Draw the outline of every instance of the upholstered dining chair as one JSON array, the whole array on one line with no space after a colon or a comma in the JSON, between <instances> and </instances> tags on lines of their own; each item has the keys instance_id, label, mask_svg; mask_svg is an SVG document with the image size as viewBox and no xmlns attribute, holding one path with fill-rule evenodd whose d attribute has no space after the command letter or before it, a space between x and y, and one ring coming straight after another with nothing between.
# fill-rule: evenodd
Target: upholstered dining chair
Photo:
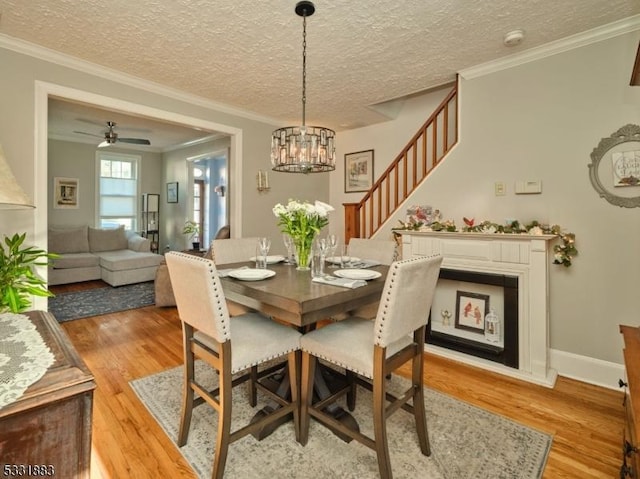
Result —
<instances>
[{"instance_id":1,"label":"upholstered dining chair","mask_svg":"<svg viewBox=\"0 0 640 479\"><path fill-rule=\"evenodd\" d=\"M427 257L417 257L392 263L388 272L375 321L354 317L332 323L306 334L301 338L302 358L300 441L304 446L308 442L310 417L360 442L376 451L380 476L385 479L393 477L387 439L386 420L401 407L413 413L421 452L425 455L431 455L427 428L422 378L425 331L442 260L441 256ZM358 383L373 390L373 413L374 435L373 439L344 425L322 409L350 391ZM313 404L313 379L318 358L341 367L358 375L358 381L347 385L322 401ZM411 385L398 399L386 391L387 374L410 360L412 365Z\"/></svg>"},{"instance_id":2,"label":"upholstered dining chair","mask_svg":"<svg viewBox=\"0 0 640 479\"><path fill-rule=\"evenodd\" d=\"M177 445L185 445L188 439L193 407L205 401L218 412L218 424L212 478L218 479L223 477L228 450L231 443L259 430L288 414L293 413L296 439L299 439L299 405L297 389L298 356L300 333L293 328L278 323L259 313L255 312L232 318L228 314L225 298L215 265L211 260L177 252L166 253L166 260L171 278L183 333L184 373L182 410ZM281 406L268 414L264 414L256 421L231 431L232 405L232 387L249 379L247 374L235 378L231 377L274 358L286 356L291 386L291 400L286 400L258 383L257 387ZM207 391L194 375L194 363L196 359L201 359L218 372L219 387L212 391Z\"/></svg>"},{"instance_id":3,"label":"upholstered dining chair","mask_svg":"<svg viewBox=\"0 0 640 479\"><path fill-rule=\"evenodd\" d=\"M389 265L396 259L397 253L397 246L395 241L391 240L383 240L363 238L352 238L349 242L349 255L363 259L379 261L382 265ZM378 308L378 304L374 303L357 308L354 310L344 312L334 315L331 319L335 321L342 320L350 316L355 316L370 319L375 318Z\"/></svg>"},{"instance_id":4,"label":"upholstered dining chair","mask_svg":"<svg viewBox=\"0 0 640 479\"><path fill-rule=\"evenodd\" d=\"M365 259L374 260L378 261L382 264L387 265L391 264L396 259L397 251L397 245L395 241L391 240L385 240L365 238L351 238L348 245L349 251L349 255Z\"/></svg>"}]
</instances>

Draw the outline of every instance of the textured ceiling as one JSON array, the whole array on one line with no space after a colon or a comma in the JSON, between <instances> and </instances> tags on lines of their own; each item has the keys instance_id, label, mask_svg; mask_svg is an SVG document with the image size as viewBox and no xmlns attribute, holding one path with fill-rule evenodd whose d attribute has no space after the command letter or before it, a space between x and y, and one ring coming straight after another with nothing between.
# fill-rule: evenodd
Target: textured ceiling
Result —
<instances>
[{"instance_id":1,"label":"textured ceiling","mask_svg":"<svg viewBox=\"0 0 640 479\"><path fill-rule=\"evenodd\" d=\"M266 117L283 124L299 124L301 119L302 19L294 13L295 1L271 0L140 0L0 0L0 33L41 45L91 62ZM482 1L460 0L367 0L361 3L341 0L315 0L316 12L307 22L307 124L318 124L339 130L363 126L389 119L372 106L436 87L453 80L457 71L579 33L640 13L639 0L500 0ZM504 34L515 29L524 29L525 39L519 46L507 47L502 42Z\"/></svg>"}]
</instances>

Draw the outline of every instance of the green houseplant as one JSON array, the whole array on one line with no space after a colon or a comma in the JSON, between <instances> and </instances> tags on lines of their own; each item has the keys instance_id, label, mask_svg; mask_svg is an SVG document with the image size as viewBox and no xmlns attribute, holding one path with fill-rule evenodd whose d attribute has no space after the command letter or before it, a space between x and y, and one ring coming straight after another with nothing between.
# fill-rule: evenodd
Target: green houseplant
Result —
<instances>
[{"instance_id":1,"label":"green houseplant","mask_svg":"<svg viewBox=\"0 0 640 479\"><path fill-rule=\"evenodd\" d=\"M23 246L27 233L21 235L16 233L11 237L4 236L4 244L0 243L0 313L9 311L16 313L26 311L31 305L30 296L50 297L54 295L46 288L46 282L35 273L33 266L47 266L50 259L54 259L60 256L31 246L27 247Z\"/></svg>"},{"instance_id":2,"label":"green houseplant","mask_svg":"<svg viewBox=\"0 0 640 479\"><path fill-rule=\"evenodd\" d=\"M198 237L200 230L199 224L191 220L187 220L184 225L182 233L189 236L192 241L193 250L199 250L200 246L199 237Z\"/></svg>"}]
</instances>

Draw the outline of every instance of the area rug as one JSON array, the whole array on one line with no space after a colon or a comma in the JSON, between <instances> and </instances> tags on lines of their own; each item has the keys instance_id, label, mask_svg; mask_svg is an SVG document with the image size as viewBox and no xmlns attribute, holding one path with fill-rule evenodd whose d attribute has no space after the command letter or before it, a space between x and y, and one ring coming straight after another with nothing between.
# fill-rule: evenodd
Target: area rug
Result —
<instances>
[{"instance_id":1,"label":"area rug","mask_svg":"<svg viewBox=\"0 0 640 479\"><path fill-rule=\"evenodd\" d=\"M60 322L138 308L155 304L154 281L139 283L115 287L106 287L74 292L60 293L48 299L48 309L56 318Z\"/></svg>"},{"instance_id":2,"label":"area rug","mask_svg":"<svg viewBox=\"0 0 640 479\"><path fill-rule=\"evenodd\" d=\"M412 415L402 410L396 412L387 423L392 468L395 478L450 479L532 479L541 478L552 440L550 436L425 387L425 400L432 453L428 458L420 453ZM250 435L230 445L224 477L247 479L270 478L312 478L359 479L379 477L375 452L356 442L346 443L312 419L308 443L305 448L295 441L292 423L284 424L261 442ZM177 437L181 399L182 367L131 381L131 386L143 403L175 443ZM211 478L217 416L207 404L195 407L187 445L178 448L200 478ZM249 407L246 387L240 386L233 389L232 430L248 422L257 410ZM371 394L359 387L356 411L352 412L362 431L372 435ZM217 384L216 375L205 365L197 362L196 377L212 388ZM389 389L396 390L409 383L406 379L393 375Z\"/></svg>"}]
</instances>

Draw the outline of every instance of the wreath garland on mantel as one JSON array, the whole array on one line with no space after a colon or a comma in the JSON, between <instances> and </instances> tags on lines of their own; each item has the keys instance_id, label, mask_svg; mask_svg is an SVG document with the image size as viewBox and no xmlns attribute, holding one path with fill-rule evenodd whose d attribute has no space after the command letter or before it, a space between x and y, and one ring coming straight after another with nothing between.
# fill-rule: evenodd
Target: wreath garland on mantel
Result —
<instances>
[{"instance_id":1,"label":"wreath garland on mantel","mask_svg":"<svg viewBox=\"0 0 640 479\"><path fill-rule=\"evenodd\" d=\"M523 225L516 220L503 224L494 223L486 220L476 225L474 219L465 218L463 220L465 224L460 231L453 220L440 221L436 220L428 224L411 218L406 222L399 220L400 226L391 229L392 231L401 230L446 232L462 232L492 234L504 234L555 235L562 241L554 246L554 259L553 263L567 267L571 266L573 257L577 255L578 251L575 246L575 234L563 231L559 225L553 225L543 224L535 220Z\"/></svg>"}]
</instances>

